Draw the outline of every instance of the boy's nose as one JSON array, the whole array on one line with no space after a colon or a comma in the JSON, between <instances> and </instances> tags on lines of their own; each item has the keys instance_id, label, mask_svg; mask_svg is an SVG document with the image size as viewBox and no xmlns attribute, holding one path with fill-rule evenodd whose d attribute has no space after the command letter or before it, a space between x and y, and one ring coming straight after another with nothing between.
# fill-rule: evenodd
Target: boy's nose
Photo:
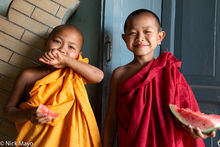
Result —
<instances>
[{"instance_id":1,"label":"boy's nose","mask_svg":"<svg viewBox=\"0 0 220 147\"><path fill-rule=\"evenodd\" d=\"M138 33L136 40L139 41L143 41L144 39L144 34L142 33Z\"/></svg>"},{"instance_id":2,"label":"boy's nose","mask_svg":"<svg viewBox=\"0 0 220 147\"><path fill-rule=\"evenodd\" d=\"M65 54L66 50L66 49L65 45L61 45L58 50L62 53Z\"/></svg>"}]
</instances>

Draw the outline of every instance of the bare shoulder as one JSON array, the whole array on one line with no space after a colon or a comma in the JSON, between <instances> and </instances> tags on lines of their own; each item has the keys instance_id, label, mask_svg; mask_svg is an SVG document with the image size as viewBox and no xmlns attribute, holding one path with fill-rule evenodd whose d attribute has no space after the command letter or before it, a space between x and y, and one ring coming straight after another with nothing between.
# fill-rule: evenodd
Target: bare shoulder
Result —
<instances>
[{"instance_id":1,"label":"bare shoulder","mask_svg":"<svg viewBox=\"0 0 220 147\"><path fill-rule=\"evenodd\" d=\"M27 93L29 92L27 88L29 87L31 81L31 85L33 82L33 80L36 74L34 73L36 73L36 69L32 68L28 68L30 69L26 69L21 72L18 76L14 84L13 88L9 97L8 101L5 106L8 107L12 106L16 106L20 101L25 101L27 97Z\"/></svg>"},{"instance_id":2,"label":"bare shoulder","mask_svg":"<svg viewBox=\"0 0 220 147\"><path fill-rule=\"evenodd\" d=\"M121 66L115 69L112 74L112 79L113 77L116 81L117 79L117 83L121 83L125 81L134 75L138 70L138 69L134 64L130 63L128 64L127 64L123 66Z\"/></svg>"},{"instance_id":3,"label":"bare shoulder","mask_svg":"<svg viewBox=\"0 0 220 147\"><path fill-rule=\"evenodd\" d=\"M119 67L114 70L112 74L112 78L117 81L118 84L121 83L127 79L130 74L130 70L131 68L130 64L125 64L127 65L121 66Z\"/></svg>"},{"instance_id":4,"label":"bare shoulder","mask_svg":"<svg viewBox=\"0 0 220 147\"><path fill-rule=\"evenodd\" d=\"M38 80L43 77L47 74L48 74L48 71L43 69L42 67L35 67L31 68L28 68L23 70L20 74L18 78L19 79L23 81L26 81L27 84L32 84L36 82Z\"/></svg>"},{"instance_id":5,"label":"bare shoulder","mask_svg":"<svg viewBox=\"0 0 220 147\"><path fill-rule=\"evenodd\" d=\"M112 72L112 78L116 80L120 80L123 76L125 73L126 67L125 66L121 66L117 68Z\"/></svg>"},{"instance_id":6,"label":"bare shoulder","mask_svg":"<svg viewBox=\"0 0 220 147\"><path fill-rule=\"evenodd\" d=\"M26 76L27 78L34 75L36 72L37 71L36 68L26 68L28 69L24 69L21 73L22 76Z\"/></svg>"},{"instance_id":7,"label":"bare shoulder","mask_svg":"<svg viewBox=\"0 0 220 147\"><path fill-rule=\"evenodd\" d=\"M24 69L20 74L20 78L26 78L24 79L29 80L35 76L37 75L35 74L37 74L39 70L36 68L27 68L29 69Z\"/></svg>"},{"instance_id":8,"label":"bare shoulder","mask_svg":"<svg viewBox=\"0 0 220 147\"><path fill-rule=\"evenodd\" d=\"M18 75L17 80L21 81L20 80L24 81L28 81L29 78L32 72L30 69L25 69Z\"/></svg>"}]
</instances>

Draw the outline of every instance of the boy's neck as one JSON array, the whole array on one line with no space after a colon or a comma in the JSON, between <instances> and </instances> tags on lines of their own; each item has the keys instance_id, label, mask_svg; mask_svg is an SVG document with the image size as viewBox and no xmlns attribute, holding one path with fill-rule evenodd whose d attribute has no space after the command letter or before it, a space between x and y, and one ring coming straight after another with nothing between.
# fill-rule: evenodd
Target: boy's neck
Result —
<instances>
[{"instance_id":1,"label":"boy's neck","mask_svg":"<svg viewBox=\"0 0 220 147\"><path fill-rule=\"evenodd\" d=\"M153 58L154 60L154 56L135 56L133 62L135 64L139 66L144 66L149 63Z\"/></svg>"}]
</instances>

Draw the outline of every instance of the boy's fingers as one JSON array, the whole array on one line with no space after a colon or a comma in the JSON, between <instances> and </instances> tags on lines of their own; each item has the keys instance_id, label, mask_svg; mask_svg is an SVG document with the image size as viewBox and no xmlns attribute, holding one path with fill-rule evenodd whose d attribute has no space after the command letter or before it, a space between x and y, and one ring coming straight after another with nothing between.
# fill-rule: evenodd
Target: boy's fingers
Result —
<instances>
[{"instance_id":1,"label":"boy's fingers","mask_svg":"<svg viewBox=\"0 0 220 147\"><path fill-rule=\"evenodd\" d=\"M189 130L190 134L195 138L200 138L205 139L209 137L215 137L216 136L216 132L214 131L213 131L208 134L202 133L201 129L199 128L192 128L192 126L190 125L188 126L183 126L184 128Z\"/></svg>"},{"instance_id":2,"label":"boy's fingers","mask_svg":"<svg viewBox=\"0 0 220 147\"><path fill-rule=\"evenodd\" d=\"M44 56L49 62L53 59L47 54L49 53L45 53Z\"/></svg>"},{"instance_id":3,"label":"boy's fingers","mask_svg":"<svg viewBox=\"0 0 220 147\"><path fill-rule=\"evenodd\" d=\"M41 124L47 123L48 122L52 120L48 117L43 117L41 118L37 121Z\"/></svg>"},{"instance_id":4,"label":"boy's fingers","mask_svg":"<svg viewBox=\"0 0 220 147\"><path fill-rule=\"evenodd\" d=\"M41 57L40 61L46 64L49 64L50 62L48 59L43 56L44 57Z\"/></svg>"},{"instance_id":5,"label":"boy's fingers","mask_svg":"<svg viewBox=\"0 0 220 147\"><path fill-rule=\"evenodd\" d=\"M206 138L206 135L205 137L199 128L193 128L190 124L188 127L192 136L195 138L199 139L200 138Z\"/></svg>"},{"instance_id":6,"label":"boy's fingers","mask_svg":"<svg viewBox=\"0 0 220 147\"><path fill-rule=\"evenodd\" d=\"M194 135L195 137L195 133L194 130L190 124L188 127L190 131L190 133Z\"/></svg>"},{"instance_id":7,"label":"boy's fingers","mask_svg":"<svg viewBox=\"0 0 220 147\"><path fill-rule=\"evenodd\" d=\"M48 58L44 55L41 57L45 62L49 62Z\"/></svg>"},{"instance_id":8,"label":"boy's fingers","mask_svg":"<svg viewBox=\"0 0 220 147\"><path fill-rule=\"evenodd\" d=\"M214 131L212 131L208 136L213 138L214 137L216 136L216 132Z\"/></svg>"},{"instance_id":9,"label":"boy's fingers","mask_svg":"<svg viewBox=\"0 0 220 147\"><path fill-rule=\"evenodd\" d=\"M215 137L216 136L216 132L214 131L210 132L209 134L203 133L202 132L198 127L197 129L196 129L199 137L203 139L205 139L209 137Z\"/></svg>"},{"instance_id":10,"label":"boy's fingers","mask_svg":"<svg viewBox=\"0 0 220 147\"><path fill-rule=\"evenodd\" d=\"M64 55L64 54L60 52L56 52L56 56L58 60L61 60L63 55Z\"/></svg>"},{"instance_id":11,"label":"boy's fingers","mask_svg":"<svg viewBox=\"0 0 220 147\"><path fill-rule=\"evenodd\" d=\"M45 117L48 116L44 113L37 112L36 115L38 117Z\"/></svg>"},{"instance_id":12,"label":"boy's fingers","mask_svg":"<svg viewBox=\"0 0 220 147\"><path fill-rule=\"evenodd\" d=\"M54 60L55 58L53 52L55 51L52 50L47 53L47 54L50 59Z\"/></svg>"},{"instance_id":13,"label":"boy's fingers","mask_svg":"<svg viewBox=\"0 0 220 147\"><path fill-rule=\"evenodd\" d=\"M195 127L195 131L198 137L201 138L206 139L208 136L202 133L200 129L197 127L196 129Z\"/></svg>"},{"instance_id":14,"label":"boy's fingers","mask_svg":"<svg viewBox=\"0 0 220 147\"><path fill-rule=\"evenodd\" d=\"M191 125L185 126L184 124L184 128L189 131L190 134L195 138L199 138L196 134L195 130L193 129Z\"/></svg>"},{"instance_id":15,"label":"boy's fingers","mask_svg":"<svg viewBox=\"0 0 220 147\"><path fill-rule=\"evenodd\" d=\"M47 117L47 115L43 113L37 112L36 114L36 118L35 116L32 120L33 123L38 124L43 124L48 122L52 120L51 119L50 117Z\"/></svg>"},{"instance_id":16,"label":"boy's fingers","mask_svg":"<svg viewBox=\"0 0 220 147\"><path fill-rule=\"evenodd\" d=\"M57 59L57 52L59 51L53 50L52 49L51 53L55 59L56 57Z\"/></svg>"},{"instance_id":17,"label":"boy's fingers","mask_svg":"<svg viewBox=\"0 0 220 147\"><path fill-rule=\"evenodd\" d=\"M40 57L39 60L40 62L47 63L47 61L42 57Z\"/></svg>"},{"instance_id":18,"label":"boy's fingers","mask_svg":"<svg viewBox=\"0 0 220 147\"><path fill-rule=\"evenodd\" d=\"M47 123L46 122L46 118L40 118L39 120L38 118L38 123L41 124Z\"/></svg>"}]
</instances>

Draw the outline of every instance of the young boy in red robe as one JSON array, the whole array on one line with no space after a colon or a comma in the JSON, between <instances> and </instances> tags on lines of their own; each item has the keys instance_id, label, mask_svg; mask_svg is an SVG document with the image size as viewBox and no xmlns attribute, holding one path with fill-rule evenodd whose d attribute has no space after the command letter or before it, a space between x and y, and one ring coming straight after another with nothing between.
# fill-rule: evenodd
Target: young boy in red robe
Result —
<instances>
[{"instance_id":1,"label":"young boy in red robe","mask_svg":"<svg viewBox=\"0 0 220 147\"><path fill-rule=\"evenodd\" d=\"M174 118L169 109L169 104L175 104L180 107L185 108L189 108L195 111L200 110L192 91L183 76L179 71L181 64L170 52L161 54L157 59L154 59L154 51L158 44L159 46L165 36L165 32L160 30L160 22L158 17L153 12L144 9L140 9L131 13L126 20L124 28L125 34L121 35L128 49L130 51L134 54L134 59L129 63L114 70L112 74L110 90L109 104L104 126L104 146L106 147L113 146L116 133L117 131L118 145L120 147L205 147L204 143L202 139L215 136L215 132L208 134L203 134L199 128L193 128L190 126L183 126Z\"/></svg>"}]
</instances>

